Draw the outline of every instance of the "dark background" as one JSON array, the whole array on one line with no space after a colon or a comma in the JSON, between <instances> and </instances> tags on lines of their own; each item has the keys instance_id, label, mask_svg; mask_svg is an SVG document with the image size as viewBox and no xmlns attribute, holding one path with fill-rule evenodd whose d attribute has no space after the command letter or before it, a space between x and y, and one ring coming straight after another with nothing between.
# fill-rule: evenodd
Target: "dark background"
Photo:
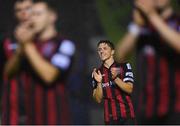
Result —
<instances>
[{"instance_id":1,"label":"dark background","mask_svg":"<svg viewBox=\"0 0 180 126\"><path fill-rule=\"evenodd\" d=\"M120 39L126 30L126 27L129 22L131 18L131 14L133 6L133 0L50 0L56 7L59 13L58 29L62 35L67 37L75 42L77 50L73 67L68 81L67 90L70 96L69 99L73 120L73 124L103 124L103 105L98 105L92 100L91 85L91 72L93 67L97 67L100 63L97 56L96 51L96 46L97 42L101 39L109 39L115 43ZM13 14L13 4L15 0L0 0L0 38L2 38L3 34L13 30L15 22ZM175 0L172 2L175 8L175 9L179 9L178 2L180 0Z\"/></svg>"}]
</instances>

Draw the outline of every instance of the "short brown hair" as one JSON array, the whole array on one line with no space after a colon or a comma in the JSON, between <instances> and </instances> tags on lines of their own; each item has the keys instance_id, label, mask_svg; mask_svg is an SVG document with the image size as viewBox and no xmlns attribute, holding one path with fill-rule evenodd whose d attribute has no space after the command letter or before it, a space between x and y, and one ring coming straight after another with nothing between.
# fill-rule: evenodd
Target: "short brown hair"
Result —
<instances>
[{"instance_id":1,"label":"short brown hair","mask_svg":"<svg viewBox=\"0 0 180 126\"><path fill-rule=\"evenodd\" d=\"M111 41L107 40L100 40L97 45L98 46L103 43L107 44L113 51L115 49L114 45Z\"/></svg>"}]
</instances>

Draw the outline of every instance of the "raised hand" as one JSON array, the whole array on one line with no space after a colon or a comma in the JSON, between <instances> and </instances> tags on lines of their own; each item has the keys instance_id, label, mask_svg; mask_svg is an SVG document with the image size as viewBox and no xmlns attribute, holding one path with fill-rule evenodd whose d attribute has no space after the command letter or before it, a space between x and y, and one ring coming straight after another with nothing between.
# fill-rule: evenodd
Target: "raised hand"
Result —
<instances>
[{"instance_id":1,"label":"raised hand","mask_svg":"<svg viewBox=\"0 0 180 126\"><path fill-rule=\"evenodd\" d=\"M145 24L145 20L143 16L141 14L139 10L135 9L134 8L133 15L133 19L134 23L135 23L140 26L144 26Z\"/></svg>"},{"instance_id":2,"label":"raised hand","mask_svg":"<svg viewBox=\"0 0 180 126\"><path fill-rule=\"evenodd\" d=\"M19 25L16 29L15 32L15 36L17 40L20 44L24 44L33 40L35 35L34 31L33 30L30 26L30 23L26 23L26 24Z\"/></svg>"},{"instance_id":3,"label":"raised hand","mask_svg":"<svg viewBox=\"0 0 180 126\"><path fill-rule=\"evenodd\" d=\"M92 74L94 78L98 83L102 83L102 75L100 71L98 69L98 72L96 68L95 68L92 73Z\"/></svg>"},{"instance_id":4,"label":"raised hand","mask_svg":"<svg viewBox=\"0 0 180 126\"><path fill-rule=\"evenodd\" d=\"M135 4L137 8L141 10L146 16L148 16L153 13L155 12L155 2L152 0L136 0Z\"/></svg>"}]
</instances>

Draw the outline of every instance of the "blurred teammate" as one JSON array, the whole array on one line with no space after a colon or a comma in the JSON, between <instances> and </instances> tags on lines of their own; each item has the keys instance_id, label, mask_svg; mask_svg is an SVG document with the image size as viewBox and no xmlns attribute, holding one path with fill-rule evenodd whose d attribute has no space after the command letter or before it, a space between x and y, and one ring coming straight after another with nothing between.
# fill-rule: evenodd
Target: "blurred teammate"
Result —
<instances>
[{"instance_id":1,"label":"blurred teammate","mask_svg":"<svg viewBox=\"0 0 180 126\"><path fill-rule=\"evenodd\" d=\"M18 42L19 42L23 50L23 55L24 59L23 64L23 68L26 72L25 81L26 83L25 88L26 110L28 118L28 124L70 124L70 117L68 109L65 86L67 75L72 63L72 58L75 52L75 46L72 41L63 38L59 36L57 32L55 27L55 23L57 19L57 15L56 11L52 7L52 6L47 3L43 1L39 1L34 3L32 10L32 14L33 12L31 23L18 27L16 33Z\"/></svg>"},{"instance_id":2,"label":"blurred teammate","mask_svg":"<svg viewBox=\"0 0 180 126\"><path fill-rule=\"evenodd\" d=\"M133 90L133 82L134 84L133 74L130 63L122 63L120 64L115 62L113 57L114 53L114 46L111 42L106 40L103 40L98 43L98 52L100 59L102 62L102 66L98 69L94 69L92 73L93 79L93 98L94 98L96 102L101 103L102 99L104 103L104 118L105 124L134 124L135 118L133 106L131 99L131 94Z\"/></svg>"},{"instance_id":3,"label":"blurred teammate","mask_svg":"<svg viewBox=\"0 0 180 126\"><path fill-rule=\"evenodd\" d=\"M22 78L23 76L23 72L22 68L21 70L17 72L17 69L20 65L20 61L21 53L20 55L21 49L15 38L17 36L11 35L7 37L5 37L5 38L1 43L0 69L1 71L3 80L2 81L2 98L1 102L2 106L1 115L2 124L23 124L25 120L24 101L24 96L23 98L24 92L24 83ZM32 0L17 0L15 3L14 8L17 25L22 25L28 22L31 16L31 14Z\"/></svg>"},{"instance_id":4,"label":"blurred teammate","mask_svg":"<svg viewBox=\"0 0 180 126\"><path fill-rule=\"evenodd\" d=\"M136 94L139 98L138 107L139 122L143 124L180 124L179 117L180 119L180 61L179 57L180 49L180 21L178 16L174 13L172 8L170 4L170 0L136 0L135 4L136 8L134 12L134 21L130 24L128 29L129 31L122 40L117 49L118 59L124 60L128 53L136 46L137 69L138 83L139 87Z\"/></svg>"}]
</instances>

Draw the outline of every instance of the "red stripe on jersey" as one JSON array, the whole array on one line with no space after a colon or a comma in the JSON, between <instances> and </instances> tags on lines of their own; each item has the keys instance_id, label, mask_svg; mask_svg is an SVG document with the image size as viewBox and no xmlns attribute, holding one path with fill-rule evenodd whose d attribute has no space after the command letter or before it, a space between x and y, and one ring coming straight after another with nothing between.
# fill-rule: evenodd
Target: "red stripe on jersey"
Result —
<instances>
[{"instance_id":1,"label":"red stripe on jersey","mask_svg":"<svg viewBox=\"0 0 180 126\"><path fill-rule=\"evenodd\" d=\"M31 112L32 114L31 108L31 104L29 99L31 99L31 93L30 93L32 89L31 90L31 86L32 82L31 84L31 78L27 77L27 75L26 74L22 74L22 78L24 79L21 79L25 82L23 82L25 85L25 102L26 106L25 104L25 110L27 114L27 117L26 124L32 124L32 117Z\"/></svg>"},{"instance_id":2,"label":"red stripe on jersey","mask_svg":"<svg viewBox=\"0 0 180 126\"><path fill-rule=\"evenodd\" d=\"M48 109L47 107L48 113L48 124L52 124L50 125L55 124L53 125L57 124L57 118L56 114L57 115L56 106L55 102L56 104L55 97L55 92L53 87L52 89L48 89L48 94L47 99L48 103L47 101L48 105L47 104Z\"/></svg>"},{"instance_id":3,"label":"red stripe on jersey","mask_svg":"<svg viewBox=\"0 0 180 126\"><path fill-rule=\"evenodd\" d=\"M160 76L159 74L160 78L159 89L160 94L159 98L158 111L158 115L161 116L165 115L168 111L169 103L169 87L168 85L169 81L168 70L168 66L167 61L163 58L161 58L160 61Z\"/></svg>"},{"instance_id":4,"label":"red stripe on jersey","mask_svg":"<svg viewBox=\"0 0 180 126\"><path fill-rule=\"evenodd\" d=\"M68 109L67 101L66 97L65 92L64 84L60 83L58 85L58 95L60 96L61 102L60 101L61 105L61 109L60 107L61 111L60 116L61 114L60 119L60 123L63 124L69 124L70 122L69 107Z\"/></svg>"},{"instance_id":5,"label":"red stripe on jersey","mask_svg":"<svg viewBox=\"0 0 180 126\"><path fill-rule=\"evenodd\" d=\"M117 116L116 107L115 99L111 99L111 103L112 111L113 120L117 120Z\"/></svg>"},{"instance_id":6,"label":"red stripe on jersey","mask_svg":"<svg viewBox=\"0 0 180 126\"><path fill-rule=\"evenodd\" d=\"M8 102L9 98L8 100L8 92L9 94L7 87L8 86L7 79L4 77L3 87L4 87L6 88L2 88L6 90L3 90L2 103L2 116L1 120L2 118L2 123L3 125L7 125L8 124L7 120L8 116L7 114Z\"/></svg>"},{"instance_id":7,"label":"red stripe on jersey","mask_svg":"<svg viewBox=\"0 0 180 126\"><path fill-rule=\"evenodd\" d=\"M105 122L109 122L110 121L109 116L108 104L108 100L106 99L104 99L104 114Z\"/></svg>"},{"instance_id":8,"label":"red stripe on jersey","mask_svg":"<svg viewBox=\"0 0 180 126\"><path fill-rule=\"evenodd\" d=\"M122 118L126 118L127 117L126 113L126 109L124 103L124 102L121 95L120 95L116 97L118 98L117 99L119 102L120 106L121 116Z\"/></svg>"},{"instance_id":9,"label":"red stripe on jersey","mask_svg":"<svg viewBox=\"0 0 180 126\"><path fill-rule=\"evenodd\" d=\"M109 83L109 79L108 74L109 76L108 71L108 69L104 68L103 70L104 76L104 83ZM107 98L112 98L112 95L111 88L112 87L109 86L105 87L107 96Z\"/></svg>"},{"instance_id":10,"label":"red stripe on jersey","mask_svg":"<svg viewBox=\"0 0 180 126\"><path fill-rule=\"evenodd\" d=\"M121 95L120 92L121 91L117 88L114 89L115 93L116 96Z\"/></svg>"},{"instance_id":11,"label":"red stripe on jersey","mask_svg":"<svg viewBox=\"0 0 180 126\"><path fill-rule=\"evenodd\" d=\"M18 104L19 106L18 99L18 89L17 85L18 87L16 80L14 79L12 80L10 86L11 84L10 95L10 107L11 105L10 110L10 124L15 125L19 124L18 123L19 117L19 113Z\"/></svg>"},{"instance_id":12,"label":"red stripe on jersey","mask_svg":"<svg viewBox=\"0 0 180 126\"><path fill-rule=\"evenodd\" d=\"M145 109L146 113L146 117L150 118L150 116L151 118L153 114L154 98L154 89L153 85L154 83L155 67L155 57L153 56L147 56L147 66L148 64L147 71L147 82L146 86L147 84L146 91L147 95L146 110Z\"/></svg>"},{"instance_id":13,"label":"red stripe on jersey","mask_svg":"<svg viewBox=\"0 0 180 126\"><path fill-rule=\"evenodd\" d=\"M177 72L176 70L175 77L175 82L176 96L176 101L175 99L176 103L175 101L175 106L174 109L175 107L175 112L180 112L180 89L179 91L180 87L180 70L178 70Z\"/></svg>"},{"instance_id":14,"label":"red stripe on jersey","mask_svg":"<svg viewBox=\"0 0 180 126\"><path fill-rule=\"evenodd\" d=\"M36 95L35 100L35 104L34 102L35 106L35 111L36 115L39 115L37 116L36 116L35 120L35 124L39 125L37 124L43 124L44 123L43 120L43 109L42 111L43 107L42 109L43 103L42 99L43 101L43 90L41 86L42 85L36 84L35 93L35 97Z\"/></svg>"},{"instance_id":15,"label":"red stripe on jersey","mask_svg":"<svg viewBox=\"0 0 180 126\"><path fill-rule=\"evenodd\" d=\"M138 113L142 112L141 111L142 106L143 102L143 98L142 91L139 96L139 97L138 101L139 99L137 110Z\"/></svg>"},{"instance_id":16,"label":"red stripe on jersey","mask_svg":"<svg viewBox=\"0 0 180 126\"><path fill-rule=\"evenodd\" d=\"M130 110L131 119L132 118L136 117L135 116L134 110L131 98L129 97L131 96L126 96L126 99L128 103Z\"/></svg>"},{"instance_id":17,"label":"red stripe on jersey","mask_svg":"<svg viewBox=\"0 0 180 126\"><path fill-rule=\"evenodd\" d=\"M124 104L124 103L121 93L122 93L120 89L119 88L115 88L115 94L117 97L117 99L120 105L121 116L122 118L126 118L127 117L126 112L126 108ZM120 79L123 79L124 77L124 71L123 68L122 70L120 66L121 71L120 75Z\"/></svg>"}]
</instances>

